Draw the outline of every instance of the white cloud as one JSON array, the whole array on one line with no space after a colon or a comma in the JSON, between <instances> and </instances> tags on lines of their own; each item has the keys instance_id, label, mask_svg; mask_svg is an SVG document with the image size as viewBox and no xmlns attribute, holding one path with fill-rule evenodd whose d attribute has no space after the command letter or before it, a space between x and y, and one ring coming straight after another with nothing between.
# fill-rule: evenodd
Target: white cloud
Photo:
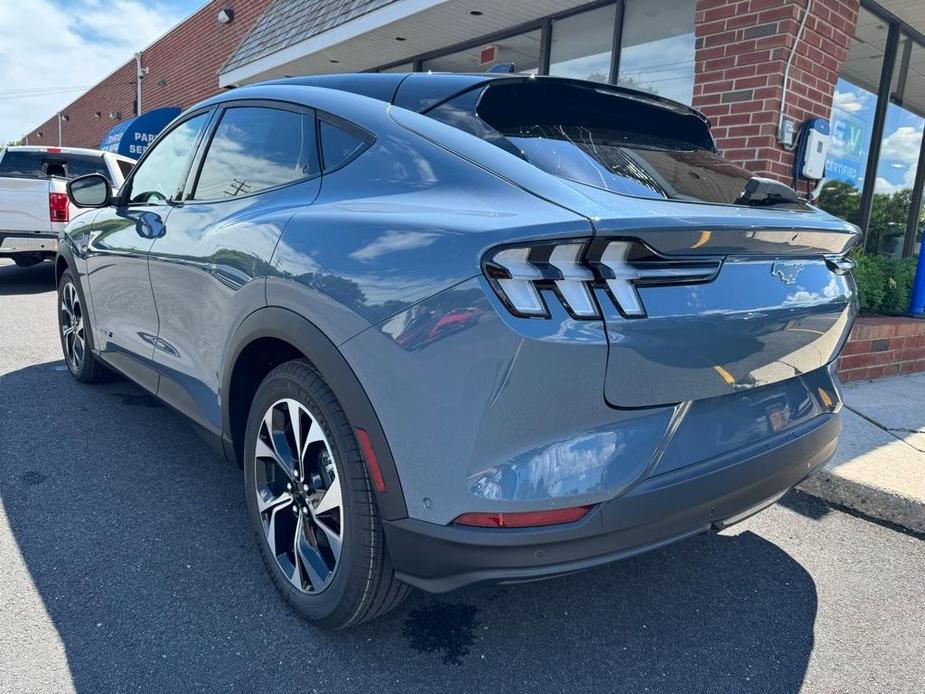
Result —
<instances>
[{"instance_id":1,"label":"white cloud","mask_svg":"<svg viewBox=\"0 0 925 694\"><path fill-rule=\"evenodd\" d=\"M0 144L17 139L52 116L117 67L131 59L134 52L145 47L181 19L181 12L156 1L120 0L105 3L98 0L70 0L58 3L48 0L0 1L0 140Z\"/></svg>"},{"instance_id":2,"label":"white cloud","mask_svg":"<svg viewBox=\"0 0 925 694\"><path fill-rule=\"evenodd\" d=\"M912 165L917 162L924 129L910 126L901 126L884 138L881 147L881 158L901 163L905 165Z\"/></svg>"},{"instance_id":3,"label":"white cloud","mask_svg":"<svg viewBox=\"0 0 925 694\"><path fill-rule=\"evenodd\" d=\"M862 110L865 106L868 98L867 94L861 92L845 91L836 91L833 100L833 107L839 109L852 113Z\"/></svg>"}]
</instances>

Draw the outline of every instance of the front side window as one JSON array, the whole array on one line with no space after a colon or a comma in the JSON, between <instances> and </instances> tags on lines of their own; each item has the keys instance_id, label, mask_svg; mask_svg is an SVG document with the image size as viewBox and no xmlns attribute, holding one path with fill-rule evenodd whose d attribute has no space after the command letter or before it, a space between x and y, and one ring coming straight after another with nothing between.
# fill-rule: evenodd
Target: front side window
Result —
<instances>
[{"instance_id":1,"label":"front side window","mask_svg":"<svg viewBox=\"0 0 925 694\"><path fill-rule=\"evenodd\" d=\"M203 162L193 197L200 200L214 200L237 197L254 193L319 174L318 156L313 115L289 110L261 107L234 107L226 110L215 132Z\"/></svg>"},{"instance_id":2,"label":"front side window","mask_svg":"<svg viewBox=\"0 0 925 694\"><path fill-rule=\"evenodd\" d=\"M197 145L199 137L207 121L210 114L204 113L185 121L177 126L151 148L144 159L136 168L125 197L129 204L165 204L176 196L183 183L190 159Z\"/></svg>"}]
</instances>

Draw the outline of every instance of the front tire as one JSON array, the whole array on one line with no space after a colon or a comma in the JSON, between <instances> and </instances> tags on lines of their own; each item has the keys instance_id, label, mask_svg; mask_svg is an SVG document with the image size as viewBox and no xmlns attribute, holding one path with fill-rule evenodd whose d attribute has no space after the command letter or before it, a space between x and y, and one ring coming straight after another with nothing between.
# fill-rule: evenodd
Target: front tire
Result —
<instances>
[{"instance_id":1,"label":"front tire","mask_svg":"<svg viewBox=\"0 0 925 694\"><path fill-rule=\"evenodd\" d=\"M59 335L67 367L76 380L83 383L93 383L107 381L112 374L96 358L89 347L88 336L90 332L89 320L80 290L69 269L62 274L58 287L58 313Z\"/></svg>"},{"instance_id":2,"label":"front tire","mask_svg":"<svg viewBox=\"0 0 925 694\"><path fill-rule=\"evenodd\" d=\"M300 360L282 364L269 373L256 392L248 419L244 451L245 489L248 510L267 569L281 594L300 615L318 626L334 629L365 622L398 606L410 588L396 579L384 545L382 527L368 475L352 429L334 393L313 366Z\"/></svg>"}]
</instances>

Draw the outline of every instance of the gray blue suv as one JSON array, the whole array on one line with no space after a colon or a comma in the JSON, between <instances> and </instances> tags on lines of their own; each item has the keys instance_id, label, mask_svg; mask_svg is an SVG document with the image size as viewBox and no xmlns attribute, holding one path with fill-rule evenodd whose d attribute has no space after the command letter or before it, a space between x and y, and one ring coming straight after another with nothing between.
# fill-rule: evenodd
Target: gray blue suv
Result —
<instances>
[{"instance_id":1,"label":"gray blue suv","mask_svg":"<svg viewBox=\"0 0 925 694\"><path fill-rule=\"evenodd\" d=\"M244 468L245 502L271 577L292 608L318 625L344 628L397 606L411 586L438 593L477 583L515 583L583 570L732 524L770 504L829 459L837 442L841 402L833 365L856 315L856 292L846 254L858 240L857 228L811 207L788 186L753 175L718 155L705 117L684 105L632 90L575 80L500 74L364 74L292 78L235 89L190 108L159 136L115 195L104 177L91 174L69 182L70 199L86 211L67 225L57 256L60 336L67 366L78 381L93 382L119 372L187 416L223 456Z\"/></svg>"}]
</instances>

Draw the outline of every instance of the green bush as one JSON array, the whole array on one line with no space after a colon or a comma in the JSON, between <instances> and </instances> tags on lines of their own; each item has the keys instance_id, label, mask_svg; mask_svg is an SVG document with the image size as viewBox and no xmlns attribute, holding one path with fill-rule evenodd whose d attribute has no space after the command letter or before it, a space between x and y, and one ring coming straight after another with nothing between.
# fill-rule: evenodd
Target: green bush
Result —
<instances>
[{"instance_id":1,"label":"green bush","mask_svg":"<svg viewBox=\"0 0 925 694\"><path fill-rule=\"evenodd\" d=\"M909 309L912 287L916 270L917 258L906 258L899 260L893 260L888 266L890 270L887 280L884 298L880 308L881 312L888 314L897 314L906 313Z\"/></svg>"},{"instance_id":2,"label":"green bush","mask_svg":"<svg viewBox=\"0 0 925 694\"><path fill-rule=\"evenodd\" d=\"M853 275L858 287L860 310L864 313L877 313L885 295L886 279L883 260L880 256L867 256L861 253L855 253L851 255L857 264L853 271Z\"/></svg>"},{"instance_id":3,"label":"green bush","mask_svg":"<svg viewBox=\"0 0 925 694\"><path fill-rule=\"evenodd\" d=\"M882 256L869 256L857 251L851 254L857 265L853 273L858 288L860 309L862 313L901 314L908 311L917 262L916 258L899 259Z\"/></svg>"}]
</instances>

